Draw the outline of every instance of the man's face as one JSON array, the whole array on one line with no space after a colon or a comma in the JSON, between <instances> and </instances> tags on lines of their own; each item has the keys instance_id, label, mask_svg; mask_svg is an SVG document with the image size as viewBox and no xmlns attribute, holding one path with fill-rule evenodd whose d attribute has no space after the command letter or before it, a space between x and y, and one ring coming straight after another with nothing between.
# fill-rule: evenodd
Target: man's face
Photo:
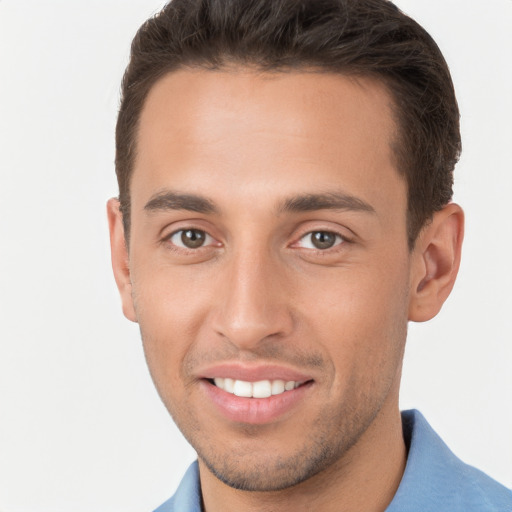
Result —
<instances>
[{"instance_id":1,"label":"man's face","mask_svg":"<svg viewBox=\"0 0 512 512\"><path fill-rule=\"evenodd\" d=\"M132 318L140 324L149 369L164 403L206 467L228 484L246 489L269 490L291 486L345 459L397 408L399 380L407 323L411 266L406 233L406 186L395 167L391 145L396 131L386 89L372 80L313 73L258 73L247 70L219 72L184 70L167 75L152 88L142 113L131 193L132 200L129 263L133 302Z\"/></svg>"}]
</instances>

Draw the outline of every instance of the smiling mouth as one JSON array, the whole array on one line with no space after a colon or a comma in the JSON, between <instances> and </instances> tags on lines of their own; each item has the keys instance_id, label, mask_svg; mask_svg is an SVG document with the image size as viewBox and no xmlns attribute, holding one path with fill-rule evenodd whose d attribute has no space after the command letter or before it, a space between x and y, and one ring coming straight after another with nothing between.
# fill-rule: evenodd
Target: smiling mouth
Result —
<instances>
[{"instance_id":1,"label":"smiling mouth","mask_svg":"<svg viewBox=\"0 0 512 512\"><path fill-rule=\"evenodd\" d=\"M226 392L239 397L250 398L268 398L272 396L280 395L289 391L296 389L310 381L287 381L279 379L271 380L264 380L252 382L228 378L217 377L213 379L208 379L212 384Z\"/></svg>"}]
</instances>

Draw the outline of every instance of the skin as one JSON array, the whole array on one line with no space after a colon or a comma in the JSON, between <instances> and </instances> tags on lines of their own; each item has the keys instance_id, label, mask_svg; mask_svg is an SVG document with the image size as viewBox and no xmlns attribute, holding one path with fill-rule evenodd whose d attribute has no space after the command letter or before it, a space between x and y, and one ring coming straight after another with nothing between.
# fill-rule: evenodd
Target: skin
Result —
<instances>
[{"instance_id":1,"label":"skin","mask_svg":"<svg viewBox=\"0 0 512 512\"><path fill-rule=\"evenodd\" d=\"M369 79L353 79L338 75L299 72L267 74L243 68L226 71L183 70L167 75L152 88L142 113L132 187L130 247L127 251L117 199L108 204L114 270L126 317L140 325L148 365L162 400L187 439L198 452L204 506L206 511L383 511L390 502L402 477L406 459L398 403L399 384L408 320L423 321L435 316L452 288L459 265L464 216L457 204L446 205L422 231L412 252L407 246L406 219L407 189L395 166L391 145L396 135L389 94L381 84ZM234 361L245 366L275 364L307 374L312 383L295 406L272 421L257 425L227 420L204 393L201 376L212 364ZM316 203L308 210L284 207L291 199L313 194L325 198L337 194L352 199L343 207ZM190 198L173 203L155 200L170 192L207 200L210 210L190 211ZM194 229L206 234L204 245L195 249L180 247L182 230ZM312 243L311 232L335 234L333 247L318 250Z\"/></svg>"}]
</instances>

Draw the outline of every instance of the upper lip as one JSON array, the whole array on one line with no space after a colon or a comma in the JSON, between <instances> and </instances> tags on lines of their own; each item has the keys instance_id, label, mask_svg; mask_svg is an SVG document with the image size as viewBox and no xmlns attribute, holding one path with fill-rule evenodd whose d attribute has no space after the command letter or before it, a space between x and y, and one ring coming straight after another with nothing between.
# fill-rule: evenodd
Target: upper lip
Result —
<instances>
[{"instance_id":1,"label":"upper lip","mask_svg":"<svg viewBox=\"0 0 512 512\"><path fill-rule=\"evenodd\" d=\"M249 365L238 362L227 362L209 366L198 373L199 378L208 379L219 378L228 378L250 382L255 382L265 380L275 380L279 379L287 381L304 382L312 380L312 376L288 367L274 364L261 364L263 363Z\"/></svg>"}]
</instances>

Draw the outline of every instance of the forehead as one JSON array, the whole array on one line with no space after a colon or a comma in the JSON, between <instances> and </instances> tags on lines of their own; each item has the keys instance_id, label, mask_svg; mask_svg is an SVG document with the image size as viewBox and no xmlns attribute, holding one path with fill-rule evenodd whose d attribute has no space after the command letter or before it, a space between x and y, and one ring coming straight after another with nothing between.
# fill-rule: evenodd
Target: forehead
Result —
<instances>
[{"instance_id":1,"label":"forehead","mask_svg":"<svg viewBox=\"0 0 512 512\"><path fill-rule=\"evenodd\" d=\"M278 190L290 194L318 188L332 188L333 182L362 198L375 192L386 194L386 187L395 187L399 179L395 167L391 144L396 136L391 99L384 85L369 78L354 78L336 74L309 72L260 73L244 69L221 71L193 70L185 69L165 75L150 91L141 114L132 187L132 206L135 194L146 199L163 187L190 189L209 196L216 190L227 198L244 191L247 199Z\"/></svg>"}]
</instances>

